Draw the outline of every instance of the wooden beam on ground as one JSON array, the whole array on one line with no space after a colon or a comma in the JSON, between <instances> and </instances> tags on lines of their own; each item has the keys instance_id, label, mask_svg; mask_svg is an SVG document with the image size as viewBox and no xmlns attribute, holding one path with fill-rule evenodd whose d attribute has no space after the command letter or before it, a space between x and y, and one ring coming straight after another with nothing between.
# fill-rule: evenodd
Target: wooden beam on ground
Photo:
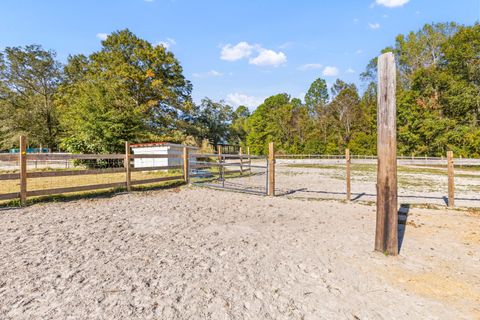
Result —
<instances>
[{"instance_id":1,"label":"wooden beam on ground","mask_svg":"<svg viewBox=\"0 0 480 320\"><path fill-rule=\"evenodd\" d=\"M27 193L27 156L26 152L27 146L27 140L26 136L21 136L20 139L19 161L20 167L20 202L22 206L26 205Z\"/></svg>"},{"instance_id":2,"label":"wooden beam on ground","mask_svg":"<svg viewBox=\"0 0 480 320\"><path fill-rule=\"evenodd\" d=\"M350 150L348 149L345 150L346 170L346 197L347 201L351 201L351 168L350 163L351 165Z\"/></svg>"},{"instance_id":3,"label":"wooden beam on ground","mask_svg":"<svg viewBox=\"0 0 480 320\"><path fill-rule=\"evenodd\" d=\"M381 55L378 60L378 93L377 128L378 132L377 139L377 153L378 157L377 174L377 211L375 245L375 250L382 252L389 255L398 255L398 210L397 187L397 166L396 151L397 147L396 134L396 74L395 59L393 53L389 52Z\"/></svg>"},{"instance_id":4,"label":"wooden beam on ground","mask_svg":"<svg viewBox=\"0 0 480 320\"><path fill-rule=\"evenodd\" d=\"M454 160L453 151L448 151L447 154L447 161L448 181L448 207L453 209L454 205Z\"/></svg>"},{"instance_id":5,"label":"wooden beam on ground","mask_svg":"<svg viewBox=\"0 0 480 320\"><path fill-rule=\"evenodd\" d=\"M269 145L268 166L268 195L271 196L275 196L275 152L274 143L270 141Z\"/></svg>"}]
</instances>

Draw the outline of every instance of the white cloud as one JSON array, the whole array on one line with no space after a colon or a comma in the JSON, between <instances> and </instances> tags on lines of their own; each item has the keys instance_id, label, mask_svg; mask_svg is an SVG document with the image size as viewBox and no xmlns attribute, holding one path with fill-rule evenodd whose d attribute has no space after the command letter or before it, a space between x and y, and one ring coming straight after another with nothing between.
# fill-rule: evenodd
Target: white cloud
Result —
<instances>
[{"instance_id":1,"label":"white cloud","mask_svg":"<svg viewBox=\"0 0 480 320\"><path fill-rule=\"evenodd\" d=\"M378 23L370 23L368 24L370 28L376 30L374 29L378 29L380 28L380 24Z\"/></svg>"},{"instance_id":2,"label":"white cloud","mask_svg":"<svg viewBox=\"0 0 480 320\"><path fill-rule=\"evenodd\" d=\"M363 52L363 50L362 49L358 49L356 52L356 54L362 54Z\"/></svg>"},{"instance_id":3,"label":"white cloud","mask_svg":"<svg viewBox=\"0 0 480 320\"><path fill-rule=\"evenodd\" d=\"M323 71L323 75L326 76L331 76L333 77L338 76L339 72L338 68L331 66L326 66Z\"/></svg>"},{"instance_id":4,"label":"white cloud","mask_svg":"<svg viewBox=\"0 0 480 320\"><path fill-rule=\"evenodd\" d=\"M149 2L150 3L156 1L154 0L144 0L145 2Z\"/></svg>"},{"instance_id":5,"label":"white cloud","mask_svg":"<svg viewBox=\"0 0 480 320\"><path fill-rule=\"evenodd\" d=\"M249 63L254 65L261 66L274 66L276 67L283 64L287 62L287 58L285 54L282 52L276 52L272 50L260 48L259 50L259 54L257 57L249 59Z\"/></svg>"},{"instance_id":6,"label":"white cloud","mask_svg":"<svg viewBox=\"0 0 480 320\"><path fill-rule=\"evenodd\" d=\"M348 68L346 71L346 73L354 74L355 72L355 70L351 68Z\"/></svg>"},{"instance_id":7,"label":"white cloud","mask_svg":"<svg viewBox=\"0 0 480 320\"><path fill-rule=\"evenodd\" d=\"M354 18L353 21L356 25L359 21L359 19L358 18Z\"/></svg>"},{"instance_id":8,"label":"white cloud","mask_svg":"<svg viewBox=\"0 0 480 320\"><path fill-rule=\"evenodd\" d=\"M408 3L411 0L376 0L376 4L379 5L391 8L398 7L400 7Z\"/></svg>"},{"instance_id":9,"label":"white cloud","mask_svg":"<svg viewBox=\"0 0 480 320\"><path fill-rule=\"evenodd\" d=\"M249 63L254 65L261 66L278 66L286 63L287 59L286 55L283 52L266 49L257 44L249 44L248 42L242 41L235 45L228 44L223 46L221 49L221 54L220 59L228 61L235 61L243 59L250 58ZM258 53L255 57L251 57L254 53Z\"/></svg>"},{"instance_id":10,"label":"white cloud","mask_svg":"<svg viewBox=\"0 0 480 320\"><path fill-rule=\"evenodd\" d=\"M221 58L222 60L233 61L239 60L241 59L250 57L254 50L255 46L250 44L246 42L241 42L234 46L233 47L230 43L222 47L221 54Z\"/></svg>"},{"instance_id":11,"label":"white cloud","mask_svg":"<svg viewBox=\"0 0 480 320\"><path fill-rule=\"evenodd\" d=\"M243 105L251 109L256 107L263 103L264 99L265 98L254 97L256 96L250 96L240 93L231 93L233 94L228 94L226 98L227 103L237 106Z\"/></svg>"},{"instance_id":12,"label":"white cloud","mask_svg":"<svg viewBox=\"0 0 480 320\"><path fill-rule=\"evenodd\" d=\"M96 37L101 40L103 41L107 39L108 35L107 33L97 33Z\"/></svg>"},{"instance_id":13,"label":"white cloud","mask_svg":"<svg viewBox=\"0 0 480 320\"><path fill-rule=\"evenodd\" d=\"M213 70L203 73L193 73L193 76L197 78L203 78L216 77L220 77L224 75L224 74L215 70Z\"/></svg>"},{"instance_id":14,"label":"white cloud","mask_svg":"<svg viewBox=\"0 0 480 320\"><path fill-rule=\"evenodd\" d=\"M319 69L323 67L323 65L321 64L315 63L311 63L309 64L305 64L298 67L298 70L306 71L309 70Z\"/></svg>"},{"instance_id":15,"label":"white cloud","mask_svg":"<svg viewBox=\"0 0 480 320\"><path fill-rule=\"evenodd\" d=\"M164 41L160 41L156 43L156 45L160 45L164 47L165 49L169 49L173 46L176 45L176 41L172 38L168 38Z\"/></svg>"}]
</instances>

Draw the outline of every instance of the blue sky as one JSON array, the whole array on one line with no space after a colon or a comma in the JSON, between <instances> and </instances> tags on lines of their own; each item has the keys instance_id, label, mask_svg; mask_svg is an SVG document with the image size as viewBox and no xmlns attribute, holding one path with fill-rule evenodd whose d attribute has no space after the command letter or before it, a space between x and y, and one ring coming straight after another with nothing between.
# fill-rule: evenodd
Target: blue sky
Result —
<instances>
[{"instance_id":1,"label":"blue sky","mask_svg":"<svg viewBox=\"0 0 480 320\"><path fill-rule=\"evenodd\" d=\"M313 80L322 76L330 85L337 78L356 83L361 88L359 76L370 59L378 54L381 49L394 43L395 35L419 29L424 23L453 21L465 24L473 24L480 19L480 0L338 0L221 0L86 0L78 1L56 0L1 0L0 23L0 51L7 46L25 45L34 43L56 51L60 61L65 62L69 54L88 54L100 48L100 38L116 30L128 28L139 36L155 44L163 43L175 54L184 68L184 74L193 84L193 96L196 102L206 96L215 99L223 99L234 105L245 104L252 108L266 97L277 93L286 92L295 97L302 97Z\"/></svg>"}]
</instances>

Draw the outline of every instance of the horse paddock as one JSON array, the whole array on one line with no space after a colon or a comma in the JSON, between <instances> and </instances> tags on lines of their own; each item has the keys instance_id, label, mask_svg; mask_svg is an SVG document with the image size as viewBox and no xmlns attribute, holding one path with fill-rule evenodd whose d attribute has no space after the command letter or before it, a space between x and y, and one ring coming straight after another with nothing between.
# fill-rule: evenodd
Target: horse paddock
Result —
<instances>
[{"instance_id":1,"label":"horse paddock","mask_svg":"<svg viewBox=\"0 0 480 320\"><path fill-rule=\"evenodd\" d=\"M269 197L197 187L184 187L174 189L119 194L109 197L39 204L23 208L0 210L0 319L11 319L312 319L474 319L480 317L480 225L477 212L411 207L402 231L400 256L392 258L373 251L375 228L375 206L367 203L283 196Z\"/></svg>"}]
</instances>

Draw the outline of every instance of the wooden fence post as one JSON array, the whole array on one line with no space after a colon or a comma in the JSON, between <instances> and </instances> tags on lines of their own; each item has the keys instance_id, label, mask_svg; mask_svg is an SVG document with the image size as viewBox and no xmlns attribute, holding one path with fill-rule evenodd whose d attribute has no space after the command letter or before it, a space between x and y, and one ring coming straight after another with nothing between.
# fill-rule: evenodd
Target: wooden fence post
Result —
<instances>
[{"instance_id":1,"label":"wooden fence post","mask_svg":"<svg viewBox=\"0 0 480 320\"><path fill-rule=\"evenodd\" d=\"M375 249L389 255L398 255L398 210L397 187L397 167L396 150L397 146L396 135L396 72L395 59L393 53L389 52L381 55L378 60L378 89L377 100L378 98L377 123L378 132L377 139L377 153L378 157L377 174L377 207Z\"/></svg>"},{"instance_id":2,"label":"wooden fence post","mask_svg":"<svg viewBox=\"0 0 480 320\"><path fill-rule=\"evenodd\" d=\"M242 147L240 147L239 149L239 153L240 169L240 175L243 175L243 164Z\"/></svg>"},{"instance_id":3,"label":"wooden fence post","mask_svg":"<svg viewBox=\"0 0 480 320\"><path fill-rule=\"evenodd\" d=\"M183 149L183 163L184 179L185 183L189 183L189 151L187 146L184 146Z\"/></svg>"},{"instance_id":4,"label":"wooden fence post","mask_svg":"<svg viewBox=\"0 0 480 320\"><path fill-rule=\"evenodd\" d=\"M221 178L223 178L222 171L222 145L218 144L220 145L217 145L218 162L219 176Z\"/></svg>"},{"instance_id":5,"label":"wooden fence post","mask_svg":"<svg viewBox=\"0 0 480 320\"><path fill-rule=\"evenodd\" d=\"M270 141L269 145L268 166L268 171L269 175L268 180L268 195L271 196L275 196L275 152L274 143Z\"/></svg>"},{"instance_id":6,"label":"wooden fence post","mask_svg":"<svg viewBox=\"0 0 480 320\"><path fill-rule=\"evenodd\" d=\"M22 206L26 205L27 195L27 155L26 151L27 147L27 140L26 136L20 136L20 148L19 153L20 175L20 203Z\"/></svg>"},{"instance_id":7,"label":"wooden fence post","mask_svg":"<svg viewBox=\"0 0 480 320\"><path fill-rule=\"evenodd\" d=\"M454 206L454 164L453 151L448 151L447 154L447 161L448 181L448 207L453 208Z\"/></svg>"},{"instance_id":8,"label":"wooden fence post","mask_svg":"<svg viewBox=\"0 0 480 320\"><path fill-rule=\"evenodd\" d=\"M131 168L130 159L131 159L130 155L131 153L130 144L127 140L125 143L125 155L124 164L126 176L126 188L127 192L130 192L131 190Z\"/></svg>"},{"instance_id":9,"label":"wooden fence post","mask_svg":"<svg viewBox=\"0 0 480 320\"><path fill-rule=\"evenodd\" d=\"M350 201L351 199L351 180L350 163L351 165L350 150L348 149L345 150L346 168L346 195L347 201Z\"/></svg>"},{"instance_id":10,"label":"wooden fence post","mask_svg":"<svg viewBox=\"0 0 480 320\"><path fill-rule=\"evenodd\" d=\"M250 148L248 145L247 149L248 161L249 174L251 174L251 157Z\"/></svg>"}]
</instances>

